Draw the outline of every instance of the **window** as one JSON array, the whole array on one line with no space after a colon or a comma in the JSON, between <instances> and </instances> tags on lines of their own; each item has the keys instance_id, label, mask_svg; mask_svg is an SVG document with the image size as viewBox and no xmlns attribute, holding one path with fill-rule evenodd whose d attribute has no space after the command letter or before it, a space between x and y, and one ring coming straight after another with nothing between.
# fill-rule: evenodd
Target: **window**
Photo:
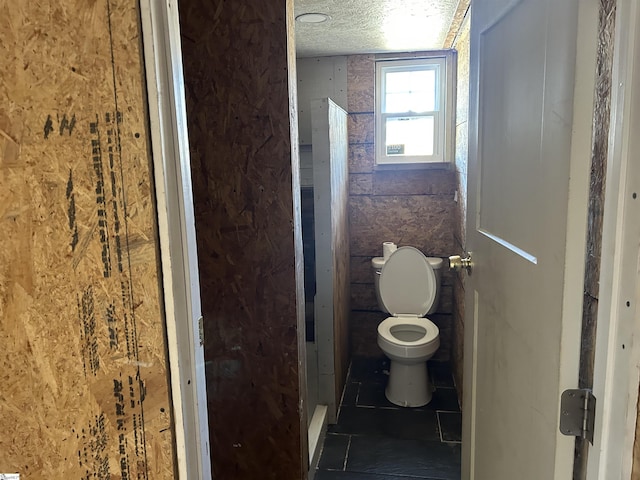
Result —
<instances>
[{"instance_id":1,"label":"window","mask_svg":"<svg viewBox=\"0 0 640 480\"><path fill-rule=\"evenodd\" d=\"M376 165L386 165L440 163L451 162L453 130L453 83L452 53L428 58L378 61L376 65Z\"/></svg>"}]
</instances>

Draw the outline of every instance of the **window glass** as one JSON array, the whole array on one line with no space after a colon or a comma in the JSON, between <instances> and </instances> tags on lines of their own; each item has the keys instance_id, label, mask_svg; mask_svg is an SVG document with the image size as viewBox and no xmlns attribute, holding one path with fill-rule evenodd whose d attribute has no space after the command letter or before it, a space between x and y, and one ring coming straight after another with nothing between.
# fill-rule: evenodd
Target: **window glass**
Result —
<instances>
[{"instance_id":1,"label":"window glass","mask_svg":"<svg viewBox=\"0 0 640 480\"><path fill-rule=\"evenodd\" d=\"M431 156L434 152L434 139L435 121L433 116L419 116L417 117L394 117L386 119L386 133L385 146L387 156Z\"/></svg>"},{"instance_id":2,"label":"window glass","mask_svg":"<svg viewBox=\"0 0 640 480\"><path fill-rule=\"evenodd\" d=\"M385 92L384 113L420 112L428 112L436 110L436 73L434 69L428 70L389 72L385 73Z\"/></svg>"}]
</instances>

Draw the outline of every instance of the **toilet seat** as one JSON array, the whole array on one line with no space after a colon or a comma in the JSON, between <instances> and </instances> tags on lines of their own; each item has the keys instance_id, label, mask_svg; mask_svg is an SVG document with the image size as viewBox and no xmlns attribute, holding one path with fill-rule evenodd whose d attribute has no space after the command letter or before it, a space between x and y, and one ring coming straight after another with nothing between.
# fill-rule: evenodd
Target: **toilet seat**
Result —
<instances>
[{"instance_id":1,"label":"toilet seat","mask_svg":"<svg viewBox=\"0 0 640 480\"><path fill-rule=\"evenodd\" d=\"M400 361L408 361L425 360L433 355L438 349L440 345L439 329L434 323L427 319L415 317L389 317L378 325L378 331L377 340L378 346L382 349L386 356L393 360ZM396 327L417 327L424 330L424 335L413 341L408 341L402 340L395 336L392 331Z\"/></svg>"},{"instance_id":2,"label":"toilet seat","mask_svg":"<svg viewBox=\"0 0 640 480\"><path fill-rule=\"evenodd\" d=\"M431 343L435 341L439 335L439 329L433 322L425 318L419 317L410 317L402 316L400 317L389 317L379 324L378 329L378 334L385 340L399 346L408 347L423 345ZM403 340L393 333L393 329L404 326L415 327L424 331L420 337L414 340Z\"/></svg>"}]
</instances>

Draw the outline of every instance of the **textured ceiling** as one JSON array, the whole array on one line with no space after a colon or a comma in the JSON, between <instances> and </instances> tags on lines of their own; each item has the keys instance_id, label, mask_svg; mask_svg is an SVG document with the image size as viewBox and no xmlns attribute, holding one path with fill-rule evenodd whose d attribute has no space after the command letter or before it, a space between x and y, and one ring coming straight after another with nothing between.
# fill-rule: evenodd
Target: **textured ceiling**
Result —
<instances>
[{"instance_id":1,"label":"textured ceiling","mask_svg":"<svg viewBox=\"0 0 640 480\"><path fill-rule=\"evenodd\" d=\"M460 4L469 4L467 0L295 0L295 16L305 13L326 13L332 18L328 21L318 24L295 23L297 56L301 57L426 50L443 49Z\"/></svg>"}]
</instances>

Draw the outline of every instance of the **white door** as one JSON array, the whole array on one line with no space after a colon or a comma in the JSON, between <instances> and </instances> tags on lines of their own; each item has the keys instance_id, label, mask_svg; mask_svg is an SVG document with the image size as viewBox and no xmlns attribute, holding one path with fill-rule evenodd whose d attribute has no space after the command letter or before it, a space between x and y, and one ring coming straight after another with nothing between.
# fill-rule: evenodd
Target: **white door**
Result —
<instances>
[{"instance_id":1,"label":"white door","mask_svg":"<svg viewBox=\"0 0 640 480\"><path fill-rule=\"evenodd\" d=\"M581 54L577 34L594 23L579 26L579 0L473 0L471 36L470 153L468 192L467 249L472 252L475 266L465 285L466 299L463 446L463 479L490 480L542 480L571 478L574 440L558 433L559 399L564 388L577 388L583 275L587 170L589 165L591 109L585 107L591 104L594 90L582 87L576 71L582 76L583 69L593 77L592 51ZM594 30L586 37L596 39Z\"/></svg>"}]
</instances>

